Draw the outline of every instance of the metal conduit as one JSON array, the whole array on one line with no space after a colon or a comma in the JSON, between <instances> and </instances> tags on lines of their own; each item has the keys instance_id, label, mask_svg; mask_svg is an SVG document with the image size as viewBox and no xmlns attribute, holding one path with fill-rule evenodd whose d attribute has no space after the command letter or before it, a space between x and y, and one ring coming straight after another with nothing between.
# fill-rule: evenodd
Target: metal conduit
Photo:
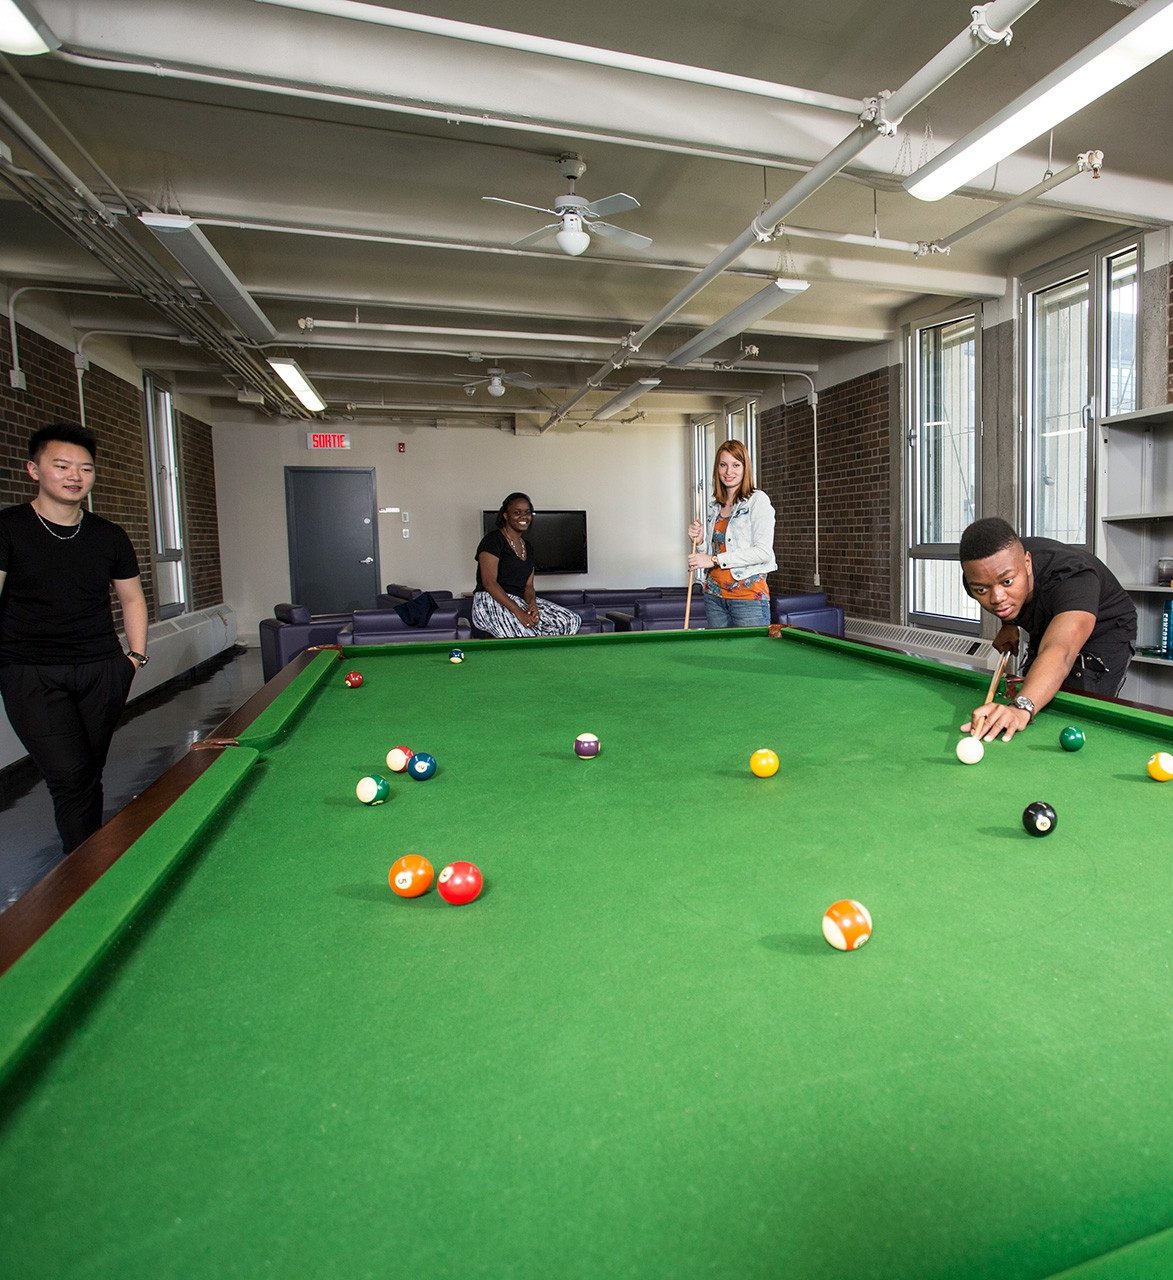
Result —
<instances>
[{"instance_id":1,"label":"metal conduit","mask_svg":"<svg viewBox=\"0 0 1173 1280\"><path fill-rule=\"evenodd\" d=\"M607 143L800 173L808 172L809 166L796 162L779 160L776 156L674 142L666 138L573 128L564 122L469 112L440 105L426 106L390 97L321 89L299 82L212 72L180 64L141 60L130 57L111 58L86 50L63 46L54 56L64 61L91 69L115 71L274 94L303 100L356 106L460 124L507 129L570 141ZM872 189L876 184L899 191L899 184L841 174L843 179Z\"/></svg>"},{"instance_id":2,"label":"metal conduit","mask_svg":"<svg viewBox=\"0 0 1173 1280\"><path fill-rule=\"evenodd\" d=\"M1051 189L1090 169L1097 178L1104 160L1103 152L1097 150L1083 153L1067 168L1044 179L1038 184L954 232L932 243L918 252L947 252L952 245L1012 211L1029 203Z\"/></svg>"},{"instance_id":3,"label":"metal conduit","mask_svg":"<svg viewBox=\"0 0 1173 1280\"><path fill-rule=\"evenodd\" d=\"M96 198L38 136L1 102L0 115L58 178L76 191L89 213L82 219L51 185L38 175L28 175L8 164L0 163L0 176L24 198L76 242L81 244L114 276L162 312L179 331L192 337L204 350L227 366L250 386L262 392L288 412L302 418L312 416L288 394L269 369L242 344L221 330L162 267L120 228L113 216L99 202L100 214L89 203Z\"/></svg>"},{"instance_id":4,"label":"metal conduit","mask_svg":"<svg viewBox=\"0 0 1173 1280\"><path fill-rule=\"evenodd\" d=\"M1008 37L1010 24L1032 8L1039 0L994 0L973 10L974 21L896 92L878 95L856 129L844 139L782 197L752 221L748 228L638 331L627 338L617 354L634 351L754 243L768 241L784 218L872 143L875 133L892 135L904 116L988 46ZM582 397L577 395L556 410L542 431L562 420L569 408Z\"/></svg>"}]
</instances>

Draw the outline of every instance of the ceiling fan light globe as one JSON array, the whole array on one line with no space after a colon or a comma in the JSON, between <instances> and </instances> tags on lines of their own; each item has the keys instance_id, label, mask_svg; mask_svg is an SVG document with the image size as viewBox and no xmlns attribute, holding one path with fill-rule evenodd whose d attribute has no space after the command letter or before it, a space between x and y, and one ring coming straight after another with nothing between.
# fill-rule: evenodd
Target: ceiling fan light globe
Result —
<instances>
[{"instance_id":1,"label":"ceiling fan light globe","mask_svg":"<svg viewBox=\"0 0 1173 1280\"><path fill-rule=\"evenodd\" d=\"M488 395L498 398L505 394L505 387L500 378L494 376L490 381L487 387Z\"/></svg>"},{"instance_id":2,"label":"ceiling fan light globe","mask_svg":"<svg viewBox=\"0 0 1173 1280\"><path fill-rule=\"evenodd\" d=\"M585 252L590 244L590 236L583 230L569 230L563 229L556 233L555 239L561 251L568 256L578 256Z\"/></svg>"}]
</instances>

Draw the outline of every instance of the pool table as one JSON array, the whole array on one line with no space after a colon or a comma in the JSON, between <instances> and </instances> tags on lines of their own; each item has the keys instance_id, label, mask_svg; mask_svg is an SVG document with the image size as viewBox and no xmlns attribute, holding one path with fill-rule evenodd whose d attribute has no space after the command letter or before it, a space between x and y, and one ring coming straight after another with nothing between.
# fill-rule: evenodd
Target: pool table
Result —
<instances>
[{"instance_id":1,"label":"pool table","mask_svg":"<svg viewBox=\"0 0 1173 1280\"><path fill-rule=\"evenodd\" d=\"M954 758L959 726L983 696L988 675L807 633L752 630L464 643L465 662L449 663L449 643L328 651L300 658L259 699L159 784L158 817L114 852L95 836L98 869L69 870L0 924L0 1273L7 1277L557 1277L703 1277L882 1280L1139 1280L1173 1275L1173 787L1146 776L1148 755L1173 748L1173 718L1151 710L1062 694L1025 733L967 767ZM391 894L387 869L407 852L480 865L486 888L469 906ZM841 897L862 900L874 918L873 939L853 954L831 950L820 932L824 908ZM427 782L386 772L385 752L400 742L435 755L440 768ZM1035 799L1053 804L1059 824L1046 839L1027 835L1020 814ZM369 771L391 778L388 803L359 805L354 783ZM782 759L774 778L752 776L748 756L765 745ZM1084 728L1087 746L1070 754L1057 741L1068 722ZM598 758L575 757L578 733L599 734Z\"/></svg>"}]
</instances>

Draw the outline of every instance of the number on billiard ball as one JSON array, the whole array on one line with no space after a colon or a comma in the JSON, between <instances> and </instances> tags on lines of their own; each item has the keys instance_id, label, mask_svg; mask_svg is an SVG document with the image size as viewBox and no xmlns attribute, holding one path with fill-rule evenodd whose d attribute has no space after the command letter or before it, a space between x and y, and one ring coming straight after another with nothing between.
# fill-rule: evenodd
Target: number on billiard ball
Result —
<instances>
[{"instance_id":1,"label":"number on billiard ball","mask_svg":"<svg viewBox=\"0 0 1173 1280\"><path fill-rule=\"evenodd\" d=\"M1030 835L1040 837L1049 835L1055 828L1057 824L1057 816L1053 806L1042 801L1029 804L1024 811L1022 817L1023 826Z\"/></svg>"},{"instance_id":2,"label":"number on billiard ball","mask_svg":"<svg viewBox=\"0 0 1173 1280\"><path fill-rule=\"evenodd\" d=\"M390 886L397 895L404 898L418 897L427 892L433 882L435 872L429 860L419 855L406 855L396 860L390 869L388 878Z\"/></svg>"},{"instance_id":3,"label":"number on billiard ball","mask_svg":"<svg viewBox=\"0 0 1173 1280\"><path fill-rule=\"evenodd\" d=\"M344 676L344 682L348 688L359 688L363 683L363 676L358 671L353 671Z\"/></svg>"},{"instance_id":4,"label":"number on billiard ball","mask_svg":"<svg viewBox=\"0 0 1173 1280\"><path fill-rule=\"evenodd\" d=\"M417 780L428 780L436 773L437 763L434 757L427 753L414 753L408 763L407 770L410 776Z\"/></svg>"},{"instance_id":5,"label":"number on billiard ball","mask_svg":"<svg viewBox=\"0 0 1173 1280\"><path fill-rule=\"evenodd\" d=\"M481 871L469 861L457 861L444 868L438 877L437 888L441 897L451 905L463 905L471 902L479 896L483 887L483 877Z\"/></svg>"}]
</instances>

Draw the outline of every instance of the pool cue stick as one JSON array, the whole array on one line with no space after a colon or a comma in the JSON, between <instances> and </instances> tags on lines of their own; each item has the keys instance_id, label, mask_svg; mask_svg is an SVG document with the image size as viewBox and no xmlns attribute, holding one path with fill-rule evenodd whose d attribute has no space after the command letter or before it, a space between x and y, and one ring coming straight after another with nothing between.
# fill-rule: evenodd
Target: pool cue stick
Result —
<instances>
[{"instance_id":1,"label":"pool cue stick","mask_svg":"<svg viewBox=\"0 0 1173 1280\"><path fill-rule=\"evenodd\" d=\"M695 571L688 569L688 584L684 625L685 630L690 629L691 602ZM701 486L697 486L694 490L694 503L693 512L695 520L700 520L698 495L701 491ZM693 541L692 548L692 554L696 553L699 543Z\"/></svg>"},{"instance_id":2,"label":"pool cue stick","mask_svg":"<svg viewBox=\"0 0 1173 1280\"><path fill-rule=\"evenodd\" d=\"M688 584L684 622L684 630L690 629L690 622L692 593L695 576L695 571L689 568L688 575ZM699 543L694 542L692 545L692 551L695 555Z\"/></svg>"},{"instance_id":3,"label":"pool cue stick","mask_svg":"<svg viewBox=\"0 0 1173 1280\"><path fill-rule=\"evenodd\" d=\"M998 665L990 682L985 700L983 705L988 704L992 701L995 695L999 684L1005 671L1010 655L1009 651L1002 654Z\"/></svg>"}]
</instances>

